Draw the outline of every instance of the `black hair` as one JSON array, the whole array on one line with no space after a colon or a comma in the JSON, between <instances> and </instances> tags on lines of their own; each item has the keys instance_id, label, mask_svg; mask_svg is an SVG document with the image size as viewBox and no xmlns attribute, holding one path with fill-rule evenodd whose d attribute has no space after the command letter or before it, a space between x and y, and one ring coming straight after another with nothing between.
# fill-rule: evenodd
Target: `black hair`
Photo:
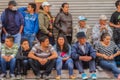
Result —
<instances>
[{"instance_id":1,"label":"black hair","mask_svg":"<svg viewBox=\"0 0 120 80\"><path fill-rule=\"evenodd\" d=\"M69 47L68 42L66 38L63 34L59 34L57 38L57 43L56 48L57 46L57 51L68 52L69 51ZM65 41L63 46L63 50L61 50L59 43L58 45L58 40L60 37L64 38L64 42Z\"/></svg>"},{"instance_id":2,"label":"black hair","mask_svg":"<svg viewBox=\"0 0 120 80\"><path fill-rule=\"evenodd\" d=\"M40 7L40 10L43 10L42 4Z\"/></svg>"},{"instance_id":3,"label":"black hair","mask_svg":"<svg viewBox=\"0 0 120 80\"><path fill-rule=\"evenodd\" d=\"M110 34L108 33L103 33L101 36L100 42L101 41L105 40L103 39L106 38L106 36L110 36Z\"/></svg>"},{"instance_id":4,"label":"black hair","mask_svg":"<svg viewBox=\"0 0 120 80\"><path fill-rule=\"evenodd\" d=\"M14 42L14 37L10 35L11 36L7 36L6 39L8 39L12 42Z\"/></svg>"},{"instance_id":5,"label":"black hair","mask_svg":"<svg viewBox=\"0 0 120 80\"><path fill-rule=\"evenodd\" d=\"M28 39L24 38L21 39L21 44L23 44L23 42L28 41L29 43Z\"/></svg>"},{"instance_id":6,"label":"black hair","mask_svg":"<svg viewBox=\"0 0 120 80\"><path fill-rule=\"evenodd\" d=\"M119 4L120 6L120 0L117 0L115 3L116 9L118 6Z\"/></svg>"},{"instance_id":7,"label":"black hair","mask_svg":"<svg viewBox=\"0 0 120 80\"><path fill-rule=\"evenodd\" d=\"M63 11L62 7L63 9L65 5L70 5L67 3L63 3L61 6L60 12L64 12Z\"/></svg>"},{"instance_id":8,"label":"black hair","mask_svg":"<svg viewBox=\"0 0 120 80\"><path fill-rule=\"evenodd\" d=\"M9 1L8 5L10 5L8 6L12 5L16 6L17 4L15 0L10 0L12 1Z\"/></svg>"},{"instance_id":9,"label":"black hair","mask_svg":"<svg viewBox=\"0 0 120 80\"><path fill-rule=\"evenodd\" d=\"M27 5L30 5L34 10L35 12L36 10L36 4L34 3L30 3Z\"/></svg>"},{"instance_id":10,"label":"black hair","mask_svg":"<svg viewBox=\"0 0 120 80\"><path fill-rule=\"evenodd\" d=\"M48 36L42 36L38 39L40 43L46 41L44 40L49 39Z\"/></svg>"}]
</instances>

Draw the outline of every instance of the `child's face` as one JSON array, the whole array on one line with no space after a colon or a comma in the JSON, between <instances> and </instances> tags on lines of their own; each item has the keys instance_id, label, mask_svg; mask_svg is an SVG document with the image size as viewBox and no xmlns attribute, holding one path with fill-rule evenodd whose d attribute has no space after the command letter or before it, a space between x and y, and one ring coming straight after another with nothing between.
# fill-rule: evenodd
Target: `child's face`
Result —
<instances>
[{"instance_id":1,"label":"child's face","mask_svg":"<svg viewBox=\"0 0 120 80\"><path fill-rule=\"evenodd\" d=\"M29 12L34 11L34 8L31 7L31 5L28 5L27 10Z\"/></svg>"},{"instance_id":2,"label":"child's face","mask_svg":"<svg viewBox=\"0 0 120 80\"><path fill-rule=\"evenodd\" d=\"M24 50L28 50L30 47L29 46L29 42L28 41L24 41L21 45L21 46Z\"/></svg>"}]
</instances>

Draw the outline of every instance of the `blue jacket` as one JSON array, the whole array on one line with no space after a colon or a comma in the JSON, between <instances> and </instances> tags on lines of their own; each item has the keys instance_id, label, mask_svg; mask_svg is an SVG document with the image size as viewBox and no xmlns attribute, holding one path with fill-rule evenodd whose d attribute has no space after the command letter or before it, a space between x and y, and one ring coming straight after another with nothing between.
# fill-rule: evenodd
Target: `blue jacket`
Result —
<instances>
[{"instance_id":1,"label":"blue jacket","mask_svg":"<svg viewBox=\"0 0 120 80\"><path fill-rule=\"evenodd\" d=\"M62 51L57 51L57 45L54 45L54 47L58 55L58 58L64 58L60 56L61 52ZM72 46L68 45L69 46L69 50L65 56L67 57L71 57L71 47Z\"/></svg>"},{"instance_id":2,"label":"blue jacket","mask_svg":"<svg viewBox=\"0 0 120 80\"><path fill-rule=\"evenodd\" d=\"M37 13L31 14L30 15L27 11L26 13L27 9L26 7L21 7L23 8L19 8L18 10L21 14L22 12L22 14L24 17L24 34L36 34L38 32L39 28L38 15Z\"/></svg>"},{"instance_id":3,"label":"blue jacket","mask_svg":"<svg viewBox=\"0 0 120 80\"><path fill-rule=\"evenodd\" d=\"M75 42L77 43L73 44L71 54L72 59L77 60L79 60L79 56L86 56L84 55L91 56L94 60L96 57L96 50L94 49L93 48L90 44L91 43L86 42L86 46L85 53L83 53L83 52L79 46L80 46L79 43L80 42Z\"/></svg>"},{"instance_id":4,"label":"blue jacket","mask_svg":"<svg viewBox=\"0 0 120 80\"><path fill-rule=\"evenodd\" d=\"M22 14L17 11L13 11L8 8L7 7L3 13L2 12L1 18L2 24L3 26L9 34L15 35L16 34L19 32L21 26L24 25L24 19L22 15L20 15Z\"/></svg>"}]
</instances>

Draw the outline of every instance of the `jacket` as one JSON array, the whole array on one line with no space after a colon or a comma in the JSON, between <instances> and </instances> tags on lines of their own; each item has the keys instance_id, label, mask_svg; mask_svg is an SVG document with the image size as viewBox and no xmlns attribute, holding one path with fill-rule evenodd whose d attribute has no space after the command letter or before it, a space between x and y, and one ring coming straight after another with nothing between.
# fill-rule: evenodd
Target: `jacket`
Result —
<instances>
[{"instance_id":1,"label":"jacket","mask_svg":"<svg viewBox=\"0 0 120 80\"><path fill-rule=\"evenodd\" d=\"M80 46L79 43L80 42L75 42L77 43L74 43L72 47L71 56L73 60L79 60L79 57L82 56L87 56L85 55L93 57L91 58L94 59L96 58L96 51L97 50L93 49L92 45L89 44L91 43L86 42L85 45L85 53L83 53L83 52L79 46Z\"/></svg>"},{"instance_id":2,"label":"jacket","mask_svg":"<svg viewBox=\"0 0 120 80\"><path fill-rule=\"evenodd\" d=\"M22 14L24 17L24 34L36 34L38 32L39 28L38 15L37 13L31 14L27 12L26 13L27 9L26 7L22 7L17 10L21 13L22 13Z\"/></svg>"},{"instance_id":3,"label":"jacket","mask_svg":"<svg viewBox=\"0 0 120 80\"><path fill-rule=\"evenodd\" d=\"M63 12L59 12L61 13L58 13L55 19L54 25L59 31L59 33L62 33L68 36L72 36L72 15L70 13L66 14Z\"/></svg>"}]
</instances>

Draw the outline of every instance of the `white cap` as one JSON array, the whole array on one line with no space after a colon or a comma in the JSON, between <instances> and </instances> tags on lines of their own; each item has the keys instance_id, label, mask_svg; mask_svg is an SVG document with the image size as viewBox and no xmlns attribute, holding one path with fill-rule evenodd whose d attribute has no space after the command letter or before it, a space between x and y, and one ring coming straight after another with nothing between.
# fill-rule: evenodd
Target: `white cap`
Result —
<instances>
[{"instance_id":1,"label":"white cap","mask_svg":"<svg viewBox=\"0 0 120 80\"><path fill-rule=\"evenodd\" d=\"M80 16L78 17L79 21L86 21L87 19L87 18L83 16Z\"/></svg>"},{"instance_id":2,"label":"white cap","mask_svg":"<svg viewBox=\"0 0 120 80\"><path fill-rule=\"evenodd\" d=\"M108 19L106 15L102 15L98 18L101 20L107 20Z\"/></svg>"},{"instance_id":3,"label":"white cap","mask_svg":"<svg viewBox=\"0 0 120 80\"><path fill-rule=\"evenodd\" d=\"M42 7L47 6L51 6L51 4L45 1L45 2L42 3Z\"/></svg>"}]
</instances>

